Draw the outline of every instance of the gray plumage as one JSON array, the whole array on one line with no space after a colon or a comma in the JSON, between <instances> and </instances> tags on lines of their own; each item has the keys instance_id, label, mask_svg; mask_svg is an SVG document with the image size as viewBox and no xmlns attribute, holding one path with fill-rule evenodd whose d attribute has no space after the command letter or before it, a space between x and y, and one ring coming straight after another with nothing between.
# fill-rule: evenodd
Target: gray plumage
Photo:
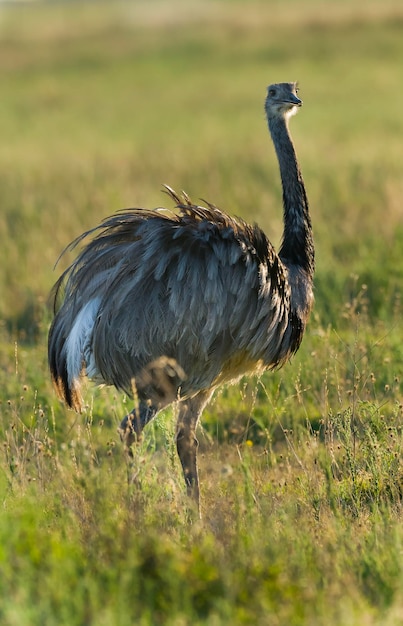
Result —
<instances>
[{"instance_id":1,"label":"gray plumage","mask_svg":"<svg viewBox=\"0 0 403 626\"><path fill-rule=\"evenodd\" d=\"M180 197L167 186L166 190L176 204L178 211L132 209L119 212L75 240L68 248L73 248L89 236L93 236L54 286L55 316L49 332L49 362L52 379L58 394L71 407L79 411L81 407L80 379L85 375L98 382L112 385L132 396L135 384L139 405L122 421L121 434L128 447L140 435L145 424L161 409L174 401L178 401L177 447L189 493L199 502L195 431L201 412L217 386L243 376L282 366L299 347L313 301L312 284L314 261L312 231L305 188L288 128L288 119L302 103L298 97L295 83L282 83L269 86L265 106L269 128L279 162L283 190L284 232L282 244L278 254L258 226L228 216L209 203L204 207L193 204L185 193Z\"/></svg>"}]
</instances>

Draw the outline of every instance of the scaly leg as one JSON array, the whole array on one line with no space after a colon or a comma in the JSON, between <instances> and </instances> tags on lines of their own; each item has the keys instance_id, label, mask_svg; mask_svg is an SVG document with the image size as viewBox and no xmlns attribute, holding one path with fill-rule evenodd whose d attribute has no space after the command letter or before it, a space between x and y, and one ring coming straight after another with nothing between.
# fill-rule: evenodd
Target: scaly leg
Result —
<instances>
[{"instance_id":1,"label":"scaly leg","mask_svg":"<svg viewBox=\"0 0 403 626\"><path fill-rule=\"evenodd\" d=\"M177 426L176 442L178 455L182 465L188 495L195 502L200 514L200 504L197 459L197 454L198 442L195 435L198 421L205 406L212 394L212 390L200 391L196 396L180 402Z\"/></svg>"}]
</instances>

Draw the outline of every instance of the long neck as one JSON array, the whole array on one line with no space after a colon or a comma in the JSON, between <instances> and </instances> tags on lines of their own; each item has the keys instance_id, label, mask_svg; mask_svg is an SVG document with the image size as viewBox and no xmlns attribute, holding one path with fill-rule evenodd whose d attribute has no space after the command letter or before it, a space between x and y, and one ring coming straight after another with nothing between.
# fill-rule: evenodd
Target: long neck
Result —
<instances>
[{"instance_id":1,"label":"long neck","mask_svg":"<svg viewBox=\"0 0 403 626\"><path fill-rule=\"evenodd\" d=\"M284 220L284 233L279 255L286 265L296 265L302 267L312 278L314 270L314 252L312 230L307 197L301 172L298 163L293 143L290 136L286 119L282 117L268 119L269 128L279 163L283 192Z\"/></svg>"}]
</instances>

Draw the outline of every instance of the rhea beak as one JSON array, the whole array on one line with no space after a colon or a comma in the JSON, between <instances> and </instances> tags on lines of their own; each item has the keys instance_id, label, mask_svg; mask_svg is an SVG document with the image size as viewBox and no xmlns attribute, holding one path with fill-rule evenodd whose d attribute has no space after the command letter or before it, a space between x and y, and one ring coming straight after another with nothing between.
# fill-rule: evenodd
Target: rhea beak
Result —
<instances>
[{"instance_id":1,"label":"rhea beak","mask_svg":"<svg viewBox=\"0 0 403 626\"><path fill-rule=\"evenodd\" d=\"M283 100L284 104L289 104L293 106L300 107L302 106L303 102L303 101L293 94L288 95L288 99L285 99Z\"/></svg>"}]
</instances>

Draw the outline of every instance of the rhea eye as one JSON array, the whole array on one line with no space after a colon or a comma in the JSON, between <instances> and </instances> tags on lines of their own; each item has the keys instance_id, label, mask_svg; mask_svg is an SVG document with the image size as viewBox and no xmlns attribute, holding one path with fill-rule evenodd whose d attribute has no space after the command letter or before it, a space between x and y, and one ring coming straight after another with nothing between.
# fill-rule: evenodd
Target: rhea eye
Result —
<instances>
[{"instance_id":1,"label":"rhea eye","mask_svg":"<svg viewBox=\"0 0 403 626\"><path fill-rule=\"evenodd\" d=\"M274 88L270 88L268 94L269 92L269 96L274 97L276 94L276 90Z\"/></svg>"}]
</instances>

